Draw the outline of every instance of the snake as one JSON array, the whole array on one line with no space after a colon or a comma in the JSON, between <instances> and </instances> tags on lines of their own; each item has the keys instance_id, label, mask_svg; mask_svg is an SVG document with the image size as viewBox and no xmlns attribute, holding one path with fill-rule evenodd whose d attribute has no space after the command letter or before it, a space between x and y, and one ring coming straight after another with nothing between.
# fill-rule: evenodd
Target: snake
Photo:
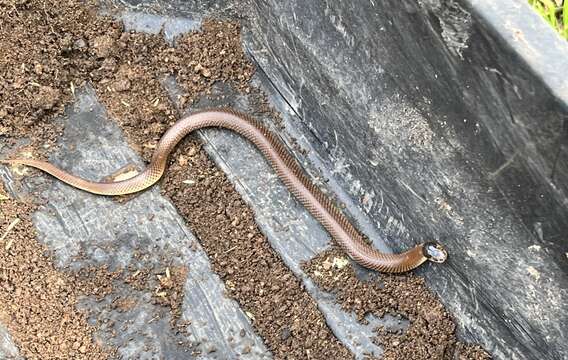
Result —
<instances>
[{"instance_id":1,"label":"snake","mask_svg":"<svg viewBox=\"0 0 568 360\"><path fill-rule=\"evenodd\" d=\"M265 158L288 189L299 201L320 223L348 256L363 267L385 273L403 273L414 269L427 261L443 263L449 255L443 245L435 241L424 242L406 251L398 253L381 252L371 245L331 200L310 180L279 138L266 127L250 115L226 108L219 108L194 112L184 117L171 126L160 139L149 163L142 172L126 180L94 182L73 175L45 161L30 159L7 159L0 162L9 165L22 165L36 168L73 187L95 194L109 196L132 194L148 188L157 182L165 172L170 154L184 137L195 130L206 128L221 128L233 131L252 142Z\"/></svg>"}]
</instances>

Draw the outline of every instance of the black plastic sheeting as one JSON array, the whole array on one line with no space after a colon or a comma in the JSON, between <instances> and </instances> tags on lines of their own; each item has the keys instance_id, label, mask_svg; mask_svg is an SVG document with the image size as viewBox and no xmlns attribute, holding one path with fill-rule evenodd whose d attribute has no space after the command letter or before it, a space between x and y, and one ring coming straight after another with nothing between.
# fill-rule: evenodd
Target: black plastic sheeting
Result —
<instances>
[{"instance_id":1,"label":"black plastic sheeting","mask_svg":"<svg viewBox=\"0 0 568 360\"><path fill-rule=\"evenodd\" d=\"M511 1L359 0L350 2L251 0L250 18L244 26L244 47L260 69L255 81L269 94L272 104L282 112L285 130L279 134L314 178L321 179L380 250L400 250L434 237L449 248L450 260L444 265L425 266L419 270L455 316L462 340L479 342L499 359L563 359L568 351L567 336L568 204L568 139L567 82L560 69L567 69L568 47L523 3ZM183 318L193 320L188 330L194 337L169 333L167 313L150 327L145 324L159 312L142 293L137 311L127 320L122 313L105 314L126 328L124 336L110 339L124 357L188 358L177 341L186 341L206 353L199 358L271 358L261 341L251 328L250 316L223 295L223 285L211 271L206 257L193 238L171 205L154 189L122 205L40 179L28 179L28 187L40 190L51 201L34 216L40 240L55 250L59 265L86 266L90 264L157 266L165 255L190 266L184 299ZM284 189L252 146L234 134L215 130L199 132L208 152L254 209L259 223L274 248L314 298L333 332L360 359L365 352L380 355L381 349L372 343L372 327L390 320L370 318L366 327L338 307L331 294L321 293L303 273L298 264L330 246L327 234ZM66 131L52 160L77 174L95 179L137 159L87 88L66 114ZM127 26L142 31L158 32L163 26L166 38L197 27L204 16L231 15L240 2L215 0L207 1L129 1L123 17ZM222 105L250 111L248 99L221 87L215 90L227 96ZM137 245L156 250L156 258L147 259L148 264L137 264L130 254ZM6 331L0 325L0 355L17 353ZM112 212L114 216L88 222L90 212ZM67 261L79 250L87 255L84 263ZM227 340L243 328L247 335L236 344ZM11 188L11 174L2 168L1 178ZM151 214L160 218L151 225L144 220ZM175 93L175 82L170 79L164 84ZM142 15L142 10L169 16ZM197 107L217 105L204 100ZM98 306L86 298L84 306ZM250 345L252 353L242 353Z\"/></svg>"},{"instance_id":2,"label":"black plastic sheeting","mask_svg":"<svg viewBox=\"0 0 568 360\"><path fill-rule=\"evenodd\" d=\"M449 263L420 270L456 317L463 338L480 342L499 359L564 359L568 353L568 276L568 110L568 81L565 70L568 65L568 47L523 1L356 1L352 2L259 0L255 2L250 29L250 54L265 72L305 130L324 166L358 204L382 235L382 240L396 251L431 238L439 239L449 248Z\"/></svg>"}]
</instances>

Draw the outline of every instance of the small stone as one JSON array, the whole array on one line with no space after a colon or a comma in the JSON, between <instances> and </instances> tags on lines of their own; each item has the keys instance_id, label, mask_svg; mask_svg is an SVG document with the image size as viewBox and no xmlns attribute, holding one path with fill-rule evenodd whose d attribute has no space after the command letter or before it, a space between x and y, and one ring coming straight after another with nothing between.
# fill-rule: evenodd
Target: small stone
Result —
<instances>
[{"instance_id":1,"label":"small stone","mask_svg":"<svg viewBox=\"0 0 568 360\"><path fill-rule=\"evenodd\" d=\"M290 329L286 327L286 328L283 329L281 333L281 340L284 341L288 339L291 335L291 333Z\"/></svg>"},{"instance_id":2,"label":"small stone","mask_svg":"<svg viewBox=\"0 0 568 360\"><path fill-rule=\"evenodd\" d=\"M190 156L190 157L194 155L198 152L198 148L196 147L191 147L188 152L188 156Z\"/></svg>"},{"instance_id":3,"label":"small stone","mask_svg":"<svg viewBox=\"0 0 568 360\"><path fill-rule=\"evenodd\" d=\"M114 90L118 92L122 92L127 91L131 88L131 82L127 79L120 79L116 81L115 81L113 85Z\"/></svg>"},{"instance_id":4,"label":"small stone","mask_svg":"<svg viewBox=\"0 0 568 360\"><path fill-rule=\"evenodd\" d=\"M73 46L74 49L80 49L85 48L87 44L83 38L79 38L74 41Z\"/></svg>"},{"instance_id":5,"label":"small stone","mask_svg":"<svg viewBox=\"0 0 568 360\"><path fill-rule=\"evenodd\" d=\"M181 154L178 158L178 162L180 166L186 166L188 163L188 158L182 155Z\"/></svg>"}]
</instances>

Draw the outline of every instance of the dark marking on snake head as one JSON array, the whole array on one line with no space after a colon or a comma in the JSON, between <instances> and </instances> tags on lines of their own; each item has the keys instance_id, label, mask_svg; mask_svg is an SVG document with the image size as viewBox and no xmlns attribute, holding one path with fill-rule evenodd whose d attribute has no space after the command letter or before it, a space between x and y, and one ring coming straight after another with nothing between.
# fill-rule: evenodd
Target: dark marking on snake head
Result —
<instances>
[{"instance_id":1,"label":"dark marking on snake head","mask_svg":"<svg viewBox=\"0 0 568 360\"><path fill-rule=\"evenodd\" d=\"M430 261L438 263L442 263L446 261L448 254L445 248L440 244L436 242L428 242L423 245L423 253L424 257Z\"/></svg>"}]
</instances>

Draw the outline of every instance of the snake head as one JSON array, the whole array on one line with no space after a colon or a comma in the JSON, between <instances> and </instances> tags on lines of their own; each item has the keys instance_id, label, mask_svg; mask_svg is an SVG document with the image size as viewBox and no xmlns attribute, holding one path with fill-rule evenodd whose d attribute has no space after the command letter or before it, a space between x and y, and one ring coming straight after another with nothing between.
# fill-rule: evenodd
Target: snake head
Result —
<instances>
[{"instance_id":1,"label":"snake head","mask_svg":"<svg viewBox=\"0 0 568 360\"><path fill-rule=\"evenodd\" d=\"M436 242L428 242L423 245L423 254L426 259L433 262L439 263L443 263L447 258L448 254L445 248L440 244Z\"/></svg>"}]
</instances>

